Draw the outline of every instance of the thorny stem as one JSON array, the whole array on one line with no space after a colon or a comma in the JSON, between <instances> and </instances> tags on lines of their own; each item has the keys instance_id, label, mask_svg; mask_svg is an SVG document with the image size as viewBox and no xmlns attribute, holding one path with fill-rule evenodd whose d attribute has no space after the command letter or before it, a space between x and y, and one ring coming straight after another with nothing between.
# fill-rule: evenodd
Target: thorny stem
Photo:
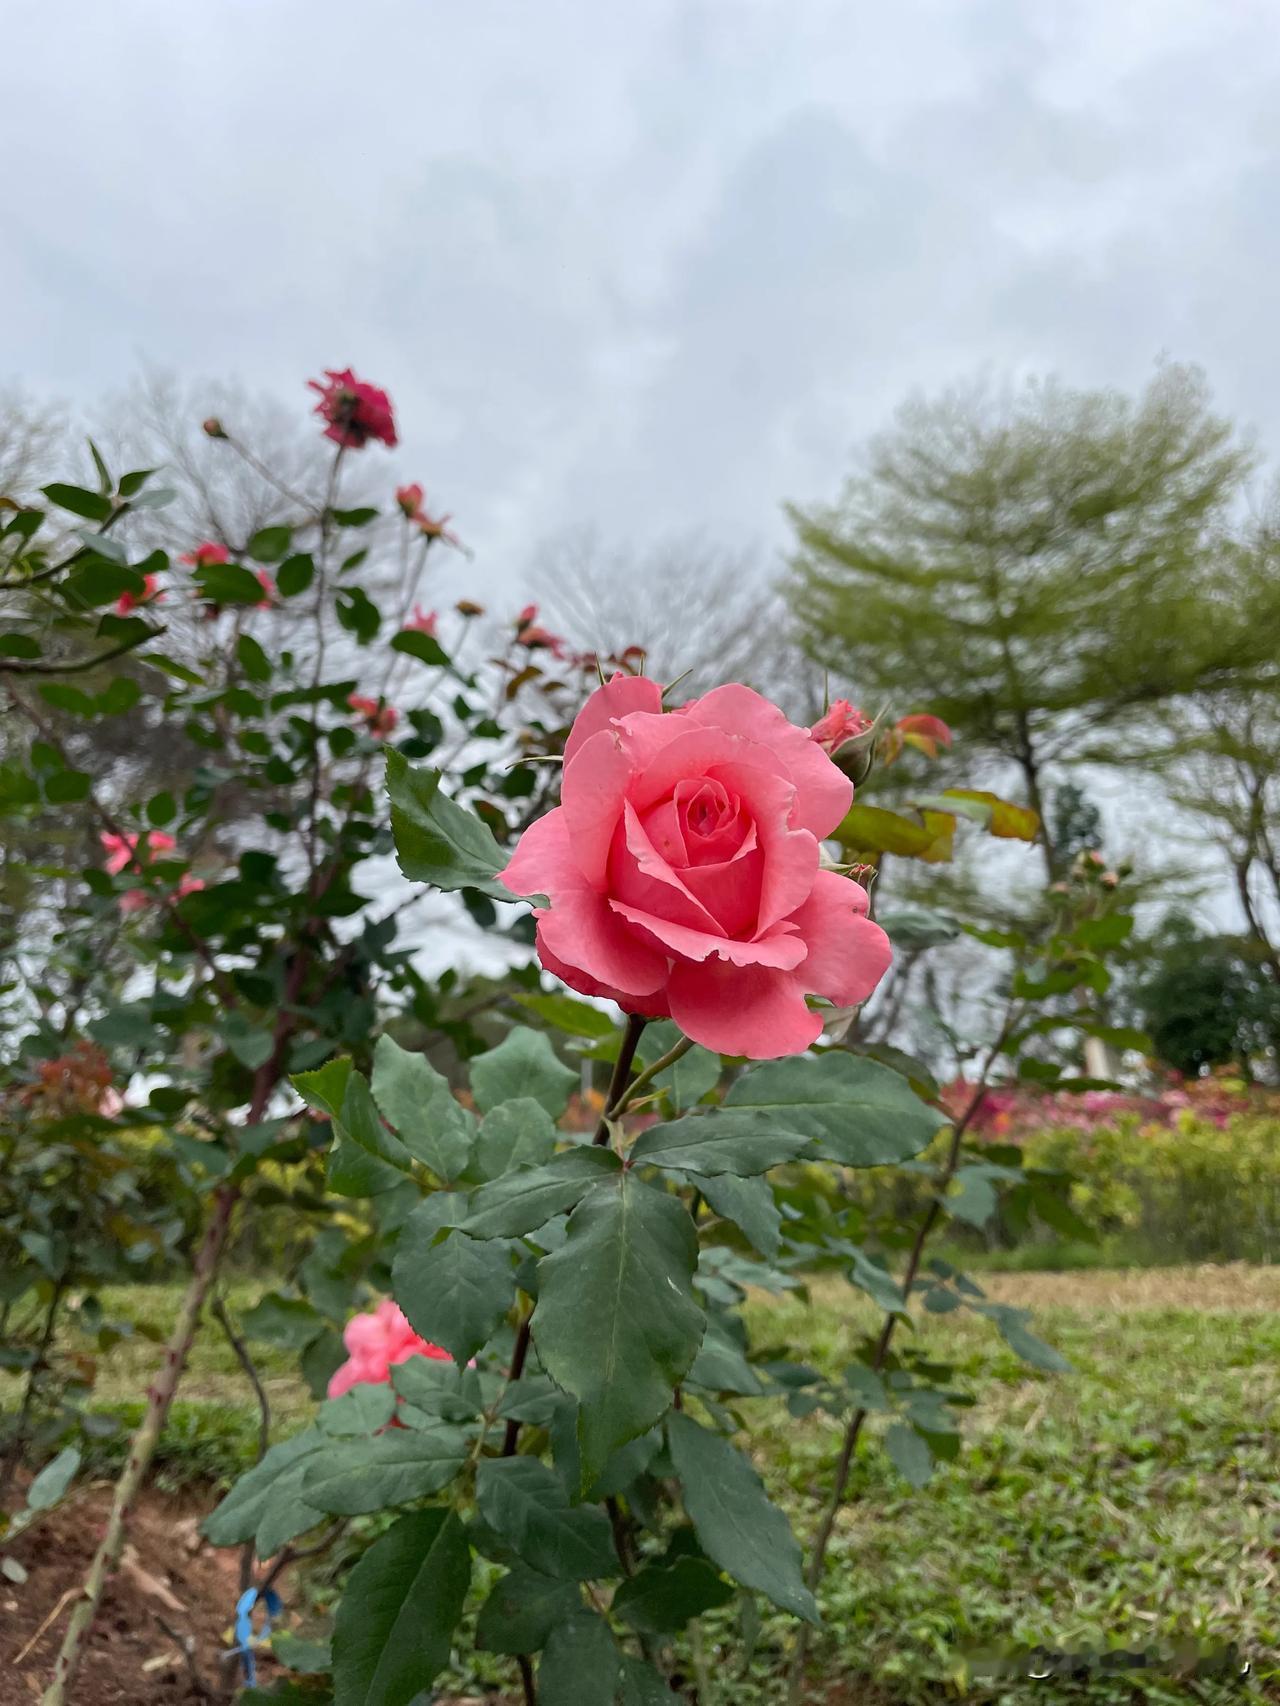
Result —
<instances>
[{"instance_id":1,"label":"thorny stem","mask_svg":"<svg viewBox=\"0 0 1280 1706\"><path fill-rule=\"evenodd\" d=\"M904 1304L908 1300L918 1274L927 1242L943 1211L943 1198L959 1164L963 1139L981 1103L991 1068L1015 1026L1018 1008L1010 1002L999 1035L986 1054L969 1102L954 1124L945 1160L938 1175L936 1193L916 1232L900 1286ZM826 1551L845 1500L853 1458L868 1412L860 1407L854 1411L845 1429L830 1498L816 1534L805 1580L812 1593L816 1592L823 1575ZM811 1626L801 1625L788 1681L788 1706L799 1706ZM900 1316L887 1314L879 1334L870 1366L876 1374L882 1372Z\"/></svg>"},{"instance_id":2,"label":"thorny stem","mask_svg":"<svg viewBox=\"0 0 1280 1706\"><path fill-rule=\"evenodd\" d=\"M608 1143L610 1121L623 1111L629 1096L628 1083L636 1052L647 1020L643 1015L628 1014L627 1025L606 1096L605 1109L593 1138L593 1145L602 1146ZM642 1082L646 1075L642 1073L636 1082Z\"/></svg>"}]
</instances>

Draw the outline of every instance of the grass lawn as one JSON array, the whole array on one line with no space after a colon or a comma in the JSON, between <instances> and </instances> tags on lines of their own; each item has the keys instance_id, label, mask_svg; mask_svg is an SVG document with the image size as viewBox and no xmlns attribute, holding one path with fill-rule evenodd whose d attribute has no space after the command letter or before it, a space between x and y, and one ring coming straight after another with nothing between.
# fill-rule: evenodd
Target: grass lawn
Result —
<instances>
[{"instance_id":1,"label":"grass lawn","mask_svg":"<svg viewBox=\"0 0 1280 1706\"><path fill-rule=\"evenodd\" d=\"M1038 1375L1016 1359L986 1322L961 1316L921 1317L916 1329L938 1357L951 1362L981 1401L967 1414L965 1451L916 1493L891 1468L871 1431L856 1462L850 1503L833 1539L823 1597L824 1626L813 1643L814 1700L900 1706L968 1698L999 1702L1164 1702L1280 1697L1280 1269L1239 1267L992 1274L983 1280L990 1296L1034 1308L1037 1331L1072 1359L1071 1375ZM166 1439L160 1473L170 1485L229 1476L254 1439L256 1423L244 1380L215 1327L205 1326ZM1003 1646L1076 1650L1235 1643L1255 1671L1247 1685L1133 1672L1123 1680L978 1683L964 1655ZM758 1463L804 1544L814 1528L839 1434L830 1419L795 1420L759 1401L742 1401ZM843 1366L874 1316L840 1283L815 1286L810 1309L797 1299L753 1301L752 1337L834 1370ZM714 1627L700 1661L708 1685L699 1706L764 1706L779 1701L790 1621L767 1616L746 1675L734 1675L717 1653ZM155 1346L137 1339L113 1351L99 1383L99 1402L135 1413L155 1360ZM291 1431L309 1406L283 1355L267 1355L263 1371L281 1433ZM104 1298L109 1309L165 1327L177 1294L166 1288L138 1289ZM251 1302L256 1287L233 1287L232 1303Z\"/></svg>"}]
</instances>

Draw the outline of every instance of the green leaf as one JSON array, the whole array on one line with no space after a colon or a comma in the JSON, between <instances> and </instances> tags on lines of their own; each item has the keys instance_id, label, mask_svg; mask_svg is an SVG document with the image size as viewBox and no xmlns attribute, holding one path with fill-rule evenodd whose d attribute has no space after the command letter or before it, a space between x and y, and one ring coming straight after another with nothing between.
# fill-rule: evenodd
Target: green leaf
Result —
<instances>
[{"instance_id":1,"label":"green leaf","mask_svg":"<svg viewBox=\"0 0 1280 1706\"><path fill-rule=\"evenodd\" d=\"M292 529L285 525L275 525L260 529L249 541L245 553L257 561L270 564L278 563L288 555L292 539Z\"/></svg>"},{"instance_id":2,"label":"green leaf","mask_svg":"<svg viewBox=\"0 0 1280 1706\"><path fill-rule=\"evenodd\" d=\"M566 1619L549 1636L538 1670L538 1706L615 1706L621 1671L621 1656L607 1625L595 1612L583 1610Z\"/></svg>"},{"instance_id":3,"label":"green leaf","mask_svg":"<svg viewBox=\"0 0 1280 1706\"><path fill-rule=\"evenodd\" d=\"M878 1062L839 1050L830 1050L820 1056L793 1057L759 1066L736 1080L725 1097L726 1108L766 1110L780 1127L818 1140L828 1157L848 1166L859 1167L900 1162L922 1152L947 1117L919 1100L901 1075Z\"/></svg>"},{"instance_id":4,"label":"green leaf","mask_svg":"<svg viewBox=\"0 0 1280 1706\"><path fill-rule=\"evenodd\" d=\"M894 945L910 952L916 952L955 940L960 935L960 926L954 918L937 910L917 905L904 904L879 911L876 920L887 933Z\"/></svg>"},{"instance_id":5,"label":"green leaf","mask_svg":"<svg viewBox=\"0 0 1280 1706\"><path fill-rule=\"evenodd\" d=\"M998 1206L997 1192L985 1172L981 1167L962 1167L954 1174L953 1183L959 1188L947 1194L943 1201L946 1212L951 1216L979 1229L985 1227L995 1213Z\"/></svg>"},{"instance_id":6,"label":"green leaf","mask_svg":"<svg viewBox=\"0 0 1280 1706\"><path fill-rule=\"evenodd\" d=\"M1112 914L1080 922L1071 933L1071 941L1089 949L1102 950L1120 946L1131 934L1135 921L1132 915Z\"/></svg>"},{"instance_id":7,"label":"green leaf","mask_svg":"<svg viewBox=\"0 0 1280 1706\"><path fill-rule=\"evenodd\" d=\"M532 1012L549 1024L571 1035L598 1040L615 1034L617 1030L616 1022L604 1011L570 995L537 993L533 994L515 994L514 999L516 1003Z\"/></svg>"},{"instance_id":8,"label":"green leaf","mask_svg":"<svg viewBox=\"0 0 1280 1706\"><path fill-rule=\"evenodd\" d=\"M273 1634L271 1644L272 1654L291 1671L306 1675L316 1675L327 1674L332 1668L331 1648L329 1642L306 1640L287 1630L279 1630Z\"/></svg>"},{"instance_id":9,"label":"green leaf","mask_svg":"<svg viewBox=\"0 0 1280 1706\"><path fill-rule=\"evenodd\" d=\"M248 679L259 682L269 681L272 674L272 665L261 645L250 635L242 634L237 641L236 650L240 665Z\"/></svg>"},{"instance_id":10,"label":"green leaf","mask_svg":"<svg viewBox=\"0 0 1280 1706\"><path fill-rule=\"evenodd\" d=\"M706 1321L691 1286L697 1258L697 1238L688 1212L677 1199L644 1184L627 1172L617 1182L593 1188L572 1213L564 1246L538 1263L538 1302L533 1317L533 1336L543 1366L560 1387L580 1401L578 1429L584 1485L599 1474L612 1451L651 1427L668 1409L673 1388L685 1377L697 1352Z\"/></svg>"},{"instance_id":11,"label":"green leaf","mask_svg":"<svg viewBox=\"0 0 1280 1706\"><path fill-rule=\"evenodd\" d=\"M445 1347L460 1365L468 1361L492 1336L514 1299L514 1275L506 1247L499 1243L482 1242L454 1232L439 1243L423 1250L410 1235L412 1219L401 1236L393 1266L393 1294L415 1331L430 1342Z\"/></svg>"},{"instance_id":12,"label":"green leaf","mask_svg":"<svg viewBox=\"0 0 1280 1706\"><path fill-rule=\"evenodd\" d=\"M133 498L143 488L147 481L157 470L153 469L140 469L130 471L121 476L118 486L119 495L126 499Z\"/></svg>"},{"instance_id":13,"label":"green leaf","mask_svg":"<svg viewBox=\"0 0 1280 1706\"><path fill-rule=\"evenodd\" d=\"M114 507L111 498L103 494L63 483L53 483L42 488L43 494L54 504L77 515L98 522L106 521L111 515Z\"/></svg>"},{"instance_id":14,"label":"green leaf","mask_svg":"<svg viewBox=\"0 0 1280 1706\"><path fill-rule=\"evenodd\" d=\"M41 654L41 646L32 634L11 630L0 635L0 656L22 659L38 658Z\"/></svg>"},{"instance_id":15,"label":"green leaf","mask_svg":"<svg viewBox=\"0 0 1280 1706\"><path fill-rule=\"evenodd\" d=\"M475 1145L474 1164L475 1172L481 1179L494 1179L516 1168L541 1166L551 1159L560 1135L551 1117L540 1103L528 1096L520 1096L490 1109L481 1123Z\"/></svg>"},{"instance_id":16,"label":"green leaf","mask_svg":"<svg viewBox=\"0 0 1280 1706\"><path fill-rule=\"evenodd\" d=\"M206 564L193 571L193 579L202 597L209 602L220 605L231 604L255 606L264 599L264 589L254 573L242 565L227 562Z\"/></svg>"},{"instance_id":17,"label":"green leaf","mask_svg":"<svg viewBox=\"0 0 1280 1706\"><path fill-rule=\"evenodd\" d=\"M222 1018L221 1030L230 1051L240 1063L251 1070L261 1067L271 1058L274 1048L274 1031L264 1026L256 1025L241 1012L232 1010Z\"/></svg>"},{"instance_id":18,"label":"green leaf","mask_svg":"<svg viewBox=\"0 0 1280 1706\"><path fill-rule=\"evenodd\" d=\"M354 1517L401 1505L437 1492L454 1479L468 1457L468 1438L456 1427L439 1425L424 1429L400 1429L334 1444L309 1465L302 1478L302 1492L308 1503L330 1514Z\"/></svg>"},{"instance_id":19,"label":"green leaf","mask_svg":"<svg viewBox=\"0 0 1280 1706\"><path fill-rule=\"evenodd\" d=\"M347 1084L353 1069L350 1057L338 1056L316 1069L291 1075L290 1083L309 1106L333 1118L340 1117Z\"/></svg>"},{"instance_id":20,"label":"green leaf","mask_svg":"<svg viewBox=\"0 0 1280 1706\"><path fill-rule=\"evenodd\" d=\"M378 634L381 623L381 616L377 607L361 587L356 586L339 592L335 601L335 612L342 627L356 636L357 643L362 646L369 644Z\"/></svg>"},{"instance_id":21,"label":"green leaf","mask_svg":"<svg viewBox=\"0 0 1280 1706\"><path fill-rule=\"evenodd\" d=\"M413 657L427 665L440 667L448 665L449 659L437 640L420 630L401 630L390 641L391 649Z\"/></svg>"},{"instance_id":22,"label":"green leaf","mask_svg":"<svg viewBox=\"0 0 1280 1706\"><path fill-rule=\"evenodd\" d=\"M597 1505L571 1505L561 1478L549 1467L529 1455L484 1459L478 1469L476 1487L477 1505L484 1520L515 1549L522 1561L545 1576L576 1581L616 1575L622 1572L607 1515Z\"/></svg>"},{"instance_id":23,"label":"green leaf","mask_svg":"<svg viewBox=\"0 0 1280 1706\"><path fill-rule=\"evenodd\" d=\"M248 1337L288 1349L299 1350L316 1337L323 1327L323 1321L316 1309L306 1300L286 1298L277 1293L269 1293L242 1316L242 1327Z\"/></svg>"},{"instance_id":24,"label":"green leaf","mask_svg":"<svg viewBox=\"0 0 1280 1706\"><path fill-rule=\"evenodd\" d=\"M701 1191L708 1205L719 1215L733 1222L760 1254L772 1260L778 1255L781 1244L781 1216L770 1185L763 1177L738 1178L728 1173L711 1177L690 1172L688 1181Z\"/></svg>"},{"instance_id":25,"label":"green leaf","mask_svg":"<svg viewBox=\"0 0 1280 1706\"><path fill-rule=\"evenodd\" d=\"M881 1263L870 1258L858 1247L850 1246L852 1263L848 1276L850 1283L862 1290L887 1313L906 1314L906 1300L899 1284Z\"/></svg>"},{"instance_id":26,"label":"green leaf","mask_svg":"<svg viewBox=\"0 0 1280 1706\"><path fill-rule=\"evenodd\" d=\"M813 1623L818 1620L816 1604L802 1577L800 1550L783 1512L769 1502L760 1479L749 1462L727 1439L698 1425L683 1413L675 1412L667 1419L667 1433L673 1464L681 1483L684 1503L704 1551L722 1569L742 1585L760 1591L776 1605Z\"/></svg>"},{"instance_id":27,"label":"green leaf","mask_svg":"<svg viewBox=\"0 0 1280 1706\"><path fill-rule=\"evenodd\" d=\"M337 1611L333 1639L335 1706L409 1706L448 1663L453 1635L471 1581L470 1550L462 1525L452 1510L432 1509L405 1515L364 1554L352 1572Z\"/></svg>"},{"instance_id":28,"label":"green leaf","mask_svg":"<svg viewBox=\"0 0 1280 1706\"><path fill-rule=\"evenodd\" d=\"M80 1465L81 1459L80 1451L74 1447L67 1447L62 1450L38 1472L31 1482L27 1492L27 1505L29 1509L39 1511L48 1510L58 1504L67 1491Z\"/></svg>"},{"instance_id":29,"label":"green leaf","mask_svg":"<svg viewBox=\"0 0 1280 1706\"><path fill-rule=\"evenodd\" d=\"M386 753L386 786L392 809L391 818L399 865L404 877L450 891L471 887L497 900L512 901L519 898L497 880L497 874L508 862L486 824L440 792L440 771L413 767L393 748ZM545 896L525 897L537 905L548 905Z\"/></svg>"},{"instance_id":30,"label":"green leaf","mask_svg":"<svg viewBox=\"0 0 1280 1706\"><path fill-rule=\"evenodd\" d=\"M621 1171L622 1163L613 1151L603 1147L583 1146L561 1153L543 1167L513 1171L480 1188L470 1197L468 1210L459 1223L460 1230L476 1239L511 1238L535 1231L552 1218L573 1208L591 1187Z\"/></svg>"},{"instance_id":31,"label":"green leaf","mask_svg":"<svg viewBox=\"0 0 1280 1706\"><path fill-rule=\"evenodd\" d=\"M709 1322L701 1346L687 1377L689 1383L722 1394L757 1396L763 1394L766 1389L759 1376L747 1360L742 1348L713 1317Z\"/></svg>"},{"instance_id":32,"label":"green leaf","mask_svg":"<svg viewBox=\"0 0 1280 1706\"><path fill-rule=\"evenodd\" d=\"M348 1136L371 1155L389 1165L408 1170L412 1159L405 1145L387 1128L367 1082L359 1072L352 1072L347 1082L341 1113L334 1126L338 1136Z\"/></svg>"},{"instance_id":33,"label":"green leaf","mask_svg":"<svg viewBox=\"0 0 1280 1706\"><path fill-rule=\"evenodd\" d=\"M1018 1357L1032 1366L1048 1372L1070 1372L1072 1365L1061 1353L1038 1338L1027 1326L1029 1311L1014 1306L974 1301L969 1307L993 1320L1005 1341Z\"/></svg>"},{"instance_id":34,"label":"green leaf","mask_svg":"<svg viewBox=\"0 0 1280 1706\"><path fill-rule=\"evenodd\" d=\"M794 1158L812 1141L808 1133L788 1128L771 1114L745 1110L721 1109L682 1116L674 1121L659 1123L641 1132L630 1153L631 1164L645 1163L710 1175L729 1174L744 1177L761 1174L776 1165Z\"/></svg>"},{"instance_id":35,"label":"green leaf","mask_svg":"<svg viewBox=\"0 0 1280 1706\"><path fill-rule=\"evenodd\" d=\"M385 1119L394 1127L405 1149L445 1181L451 1181L466 1165L472 1142L471 1118L453 1094L448 1082L421 1054L405 1050L384 1033L375 1047L372 1081L372 1096Z\"/></svg>"},{"instance_id":36,"label":"green leaf","mask_svg":"<svg viewBox=\"0 0 1280 1706\"><path fill-rule=\"evenodd\" d=\"M498 1046L475 1057L471 1063L471 1084L477 1106L486 1113L501 1103L522 1096L533 1097L554 1120L564 1112L571 1094L578 1084L578 1074L557 1059L548 1036L519 1026L512 1028Z\"/></svg>"},{"instance_id":37,"label":"green leaf","mask_svg":"<svg viewBox=\"0 0 1280 1706\"><path fill-rule=\"evenodd\" d=\"M94 697L81 690L62 683L41 684L38 690L41 698L56 708L77 716L91 716L96 714L97 706Z\"/></svg>"},{"instance_id":38,"label":"green leaf","mask_svg":"<svg viewBox=\"0 0 1280 1706\"><path fill-rule=\"evenodd\" d=\"M308 554L302 553L290 556L281 564L276 576L277 590L281 597L290 598L298 595L307 590L313 580L315 571L313 558Z\"/></svg>"},{"instance_id":39,"label":"green leaf","mask_svg":"<svg viewBox=\"0 0 1280 1706\"><path fill-rule=\"evenodd\" d=\"M894 1422L886 1429L884 1440L886 1450L893 1464L915 1489L923 1487L932 1476L934 1466L932 1453L928 1444L915 1429L901 1422Z\"/></svg>"},{"instance_id":40,"label":"green leaf","mask_svg":"<svg viewBox=\"0 0 1280 1706\"><path fill-rule=\"evenodd\" d=\"M735 1589L722 1580L713 1566L705 1560L687 1556L679 1557L669 1566L647 1565L620 1585L612 1598L612 1613L642 1634L665 1635L678 1633L689 1621L733 1598Z\"/></svg>"},{"instance_id":41,"label":"green leaf","mask_svg":"<svg viewBox=\"0 0 1280 1706\"><path fill-rule=\"evenodd\" d=\"M338 1195L350 1197L372 1197L381 1195L406 1183L403 1172L379 1160L339 1132L327 1164L327 1180L330 1190Z\"/></svg>"},{"instance_id":42,"label":"green leaf","mask_svg":"<svg viewBox=\"0 0 1280 1706\"><path fill-rule=\"evenodd\" d=\"M618 1706L671 1706L673 1692L667 1680L648 1661L623 1653L620 1690L617 1697Z\"/></svg>"},{"instance_id":43,"label":"green leaf","mask_svg":"<svg viewBox=\"0 0 1280 1706\"><path fill-rule=\"evenodd\" d=\"M337 1437L371 1435L387 1425L396 1412L396 1391L389 1385L363 1382L356 1385L340 1396L322 1403L317 1414L317 1423L324 1432Z\"/></svg>"},{"instance_id":44,"label":"green leaf","mask_svg":"<svg viewBox=\"0 0 1280 1706\"><path fill-rule=\"evenodd\" d=\"M552 1629L581 1609L581 1591L573 1582L552 1580L522 1565L516 1565L495 1584L479 1613L476 1629L476 1645L480 1650L510 1655L534 1653L543 1647Z\"/></svg>"},{"instance_id":45,"label":"green leaf","mask_svg":"<svg viewBox=\"0 0 1280 1706\"><path fill-rule=\"evenodd\" d=\"M719 1055L699 1046L694 1046L652 1081L659 1088L665 1090L677 1110L682 1111L692 1107L719 1082L723 1064ZM670 1050L682 1038L679 1029L670 1021L650 1022L642 1035L637 1057L645 1067L654 1063Z\"/></svg>"},{"instance_id":46,"label":"green leaf","mask_svg":"<svg viewBox=\"0 0 1280 1706\"><path fill-rule=\"evenodd\" d=\"M323 1521L323 1513L307 1505L301 1495L302 1478L311 1460L332 1445L327 1436L312 1426L270 1448L258 1464L237 1482L201 1526L203 1534L216 1546L229 1546L255 1539L259 1558L270 1556L284 1543Z\"/></svg>"}]
</instances>

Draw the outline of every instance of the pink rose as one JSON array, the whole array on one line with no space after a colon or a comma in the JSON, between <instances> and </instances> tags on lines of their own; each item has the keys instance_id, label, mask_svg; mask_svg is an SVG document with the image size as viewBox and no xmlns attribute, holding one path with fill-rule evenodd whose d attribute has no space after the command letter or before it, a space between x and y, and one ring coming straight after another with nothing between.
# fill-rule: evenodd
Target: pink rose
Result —
<instances>
[{"instance_id":1,"label":"pink rose","mask_svg":"<svg viewBox=\"0 0 1280 1706\"><path fill-rule=\"evenodd\" d=\"M325 381L309 381L308 386L319 394L320 400L314 412L327 422L325 437L346 448L361 448L372 438L392 448L398 443L391 403L386 392L357 379L350 367L345 370L325 370Z\"/></svg>"},{"instance_id":2,"label":"pink rose","mask_svg":"<svg viewBox=\"0 0 1280 1706\"><path fill-rule=\"evenodd\" d=\"M183 874L180 880L175 894L179 900L193 893L204 891L205 881L188 871Z\"/></svg>"},{"instance_id":3,"label":"pink rose","mask_svg":"<svg viewBox=\"0 0 1280 1706\"><path fill-rule=\"evenodd\" d=\"M421 632L432 638L437 638L438 618L437 611L424 612L419 604L415 603L412 617L403 625L406 631Z\"/></svg>"},{"instance_id":4,"label":"pink rose","mask_svg":"<svg viewBox=\"0 0 1280 1706\"><path fill-rule=\"evenodd\" d=\"M122 835L114 833L101 833L99 840L107 856L103 864L108 874L116 875L133 863L136 855L139 863L146 863L151 855L174 851L176 840L166 833L152 830L143 832L141 836Z\"/></svg>"},{"instance_id":5,"label":"pink rose","mask_svg":"<svg viewBox=\"0 0 1280 1706\"><path fill-rule=\"evenodd\" d=\"M530 649L548 649L558 660L567 656L566 642L562 637L537 624L538 606L529 604L522 610L517 619L516 643Z\"/></svg>"},{"instance_id":6,"label":"pink rose","mask_svg":"<svg viewBox=\"0 0 1280 1706\"><path fill-rule=\"evenodd\" d=\"M423 486L418 482L398 487L395 494L396 501L406 518L413 519L419 515L425 495Z\"/></svg>"},{"instance_id":7,"label":"pink rose","mask_svg":"<svg viewBox=\"0 0 1280 1706\"><path fill-rule=\"evenodd\" d=\"M838 699L832 703L826 714L813 725L811 732L815 741L829 754L833 753L847 741L865 732L872 726L872 720L861 710L853 706L848 700Z\"/></svg>"},{"instance_id":8,"label":"pink rose","mask_svg":"<svg viewBox=\"0 0 1280 1706\"><path fill-rule=\"evenodd\" d=\"M580 992L615 999L626 1011L670 1017L693 1040L719 1052L762 1059L803 1052L821 1033L822 1017L805 1004L809 994L851 1006L867 999L891 962L889 939L867 916L868 894L848 878L819 868L820 844L850 807L854 788L807 731L792 725L778 708L743 685L724 685L672 714L663 714L660 687L650 679L619 674L592 695L578 716L566 744L561 803L524 833L502 879L517 894L546 893L551 906L536 911L538 951L544 966Z\"/></svg>"},{"instance_id":9,"label":"pink rose","mask_svg":"<svg viewBox=\"0 0 1280 1706\"><path fill-rule=\"evenodd\" d=\"M393 707L384 705L371 697L354 693L348 696L347 705L364 720L367 731L376 739L384 738L393 731L399 720L399 712Z\"/></svg>"},{"instance_id":10,"label":"pink rose","mask_svg":"<svg viewBox=\"0 0 1280 1706\"><path fill-rule=\"evenodd\" d=\"M329 1398L336 1398L360 1383L383 1384L389 1382L391 1368L415 1356L425 1356L434 1360L450 1360L447 1352L417 1336L395 1302L386 1298L371 1312L354 1316L347 1324L343 1336L349 1357L331 1376L327 1389Z\"/></svg>"},{"instance_id":11,"label":"pink rose","mask_svg":"<svg viewBox=\"0 0 1280 1706\"><path fill-rule=\"evenodd\" d=\"M229 553L227 546L208 541L200 544L180 558L181 563L197 568L228 563Z\"/></svg>"}]
</instances>

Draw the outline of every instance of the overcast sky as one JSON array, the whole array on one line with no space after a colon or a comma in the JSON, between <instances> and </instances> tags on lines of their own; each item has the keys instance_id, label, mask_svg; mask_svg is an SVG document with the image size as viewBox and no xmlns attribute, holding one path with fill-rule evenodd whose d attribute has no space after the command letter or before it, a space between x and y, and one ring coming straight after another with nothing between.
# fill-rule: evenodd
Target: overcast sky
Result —
<instances>
[{"instance_id":1,"label":"overcast sky","mask_svg":"<svg viewBox=\"0 0 1280 1706\"><path fill-rule=\"evenodd\" d=\"M357 0L46 0L6 7L1 374L86 407L148 364L186 376L232 376L308 407L302 382L325 365L351 365L393 393L405 447L395 471L422 479L479 551L467 574L479 590L517 582L533 542L583 522L619 538L696 524L736 545L781 546L780 502L831 496L854 446L905 394L986 365L998 373L1053 369L1072 382L1140 385L1161 353L1205 364L1223 407L1255 425L1268 448L1280 441L1280 346L1273 332L1280 239L1280 37L1275 0L870 0Z\"/></svg>"}]
</instances>

